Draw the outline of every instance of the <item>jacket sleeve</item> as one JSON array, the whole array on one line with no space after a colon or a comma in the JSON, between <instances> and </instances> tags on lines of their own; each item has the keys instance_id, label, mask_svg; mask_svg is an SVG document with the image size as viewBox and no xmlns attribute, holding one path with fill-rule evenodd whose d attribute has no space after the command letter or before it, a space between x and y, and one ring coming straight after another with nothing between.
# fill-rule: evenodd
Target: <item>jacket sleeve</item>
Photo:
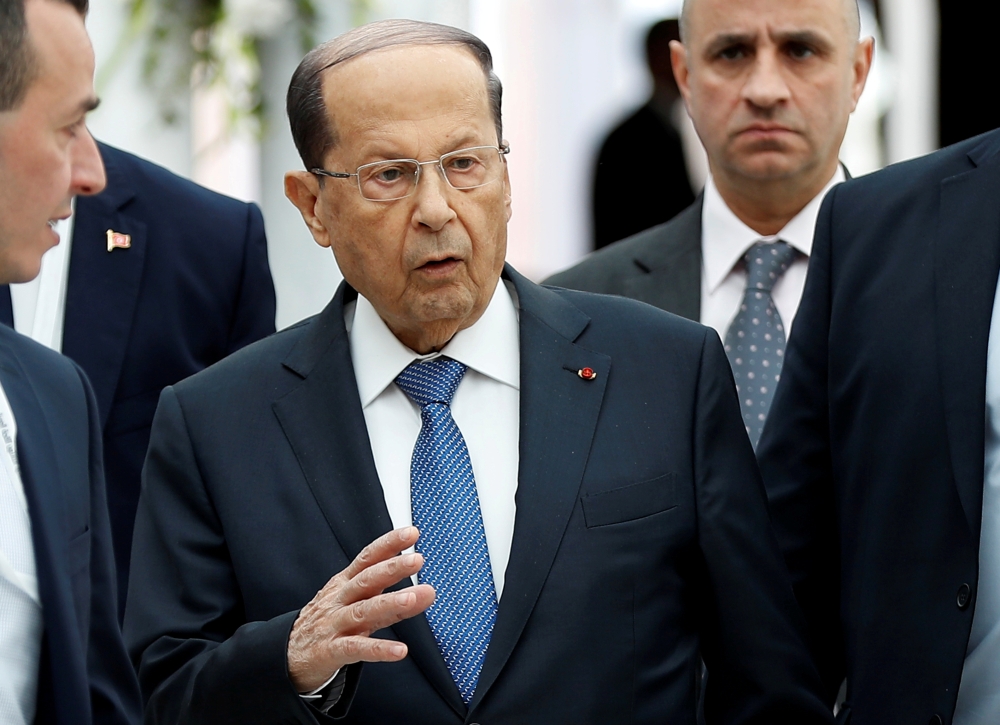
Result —
<instances>
[{"instance_id":1,"label":"jacket sleeve","mask_svg":"<svg viewBox=\"0 0 1000 725\"><path fill-rule=\"evenodd\" d=\"M132 568L124 626L126 643L139 676L147 724L193 725L297 723L304 725L336 722L302 701L287 675L287 639L298 612L293 610L268 621L246 622L241 594L222 528L200 474L181 404L171 387L164 389L153 424L150 447L144 470L133 545ZM349 672L344 694L330 714L336 718L346 713L358 679Z\"/></svg>"},{"instance_id":2,"label":"jacket sleeve","mask_svg":"<svg viewBox=\"0 0 1000 725\"><path fill-rule=\"evenodd\" d=\"M706 331L697 386L693 451L699 551L702 559L698 606L702 652L708 671L705 693L705 722L748 725L820 725L833 722L831 710L822 702L820 680L804 643L802 615L797 608L787 572L769 522L765 493L742 418L729 364L718 336L712 331Z\"/></svg>"},{"instance_id":3,"label":"jacket sleeve","mask_svg":"<svg viewBox=\"0 0 1000 725\"><path fill-rule=\"evenodd\" d=\"M227 347L227 355L275 332L276 297L268 259L267 243L261 210L254 204L248 204L245 237L243 243L243 268L237 302Z\"/></svg>"},{"instance_id":4,"label":"jacket sleeve","mask_svg":"<svg viewBox=\"0 0 1000 725\"><path fill-rule=\"evenodd\" d=\"M824 682L825 698L832 703L846 673L842 630L840 622L840 564L830 441L828 388L829 336L831 317L831 243L837 188L826 197L819 216L806 286L786 352L781 378L758 449L758 460L768 496L773 525L792 577L794 591L807 619L807 640Z\"/></svg>"},{"instance_id":5,"label":"jacket sleeve","mask_svg":"<svg viewBox=\"0 0 1000 725\"><path fill-rule=\"evenodd\" d=\"M87 660L93 725L137 725L141 720L141 706L135 674L127 655L118 623L116 581L112 552L110 524L105 489L103 466L103 443L95 396L82 370L76 366L85 393L89 415L90 509L91 548L90 553L90 609Z\"/></svg>"}]
</instances>

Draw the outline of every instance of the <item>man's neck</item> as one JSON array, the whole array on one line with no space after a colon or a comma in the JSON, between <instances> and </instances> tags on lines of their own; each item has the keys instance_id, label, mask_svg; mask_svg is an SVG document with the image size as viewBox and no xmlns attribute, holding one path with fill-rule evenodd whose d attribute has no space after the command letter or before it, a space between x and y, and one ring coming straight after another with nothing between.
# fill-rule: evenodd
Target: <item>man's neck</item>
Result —
<instances>
[{"instance_id":1,"label":"man's neck","mask_svg":"<svg viewBox=\"0 0 1000 725\"><path fill-rule=\"evenodd\" d=\"M770 182L740 178L734 181L723 174L716 175L713 170L713 179L721 197L732 212L745 224L763 237L776 235L820 193L835 176L838 164L834 164L832 168L808 178L783 179Z\"/></svg>"}]
</instances>

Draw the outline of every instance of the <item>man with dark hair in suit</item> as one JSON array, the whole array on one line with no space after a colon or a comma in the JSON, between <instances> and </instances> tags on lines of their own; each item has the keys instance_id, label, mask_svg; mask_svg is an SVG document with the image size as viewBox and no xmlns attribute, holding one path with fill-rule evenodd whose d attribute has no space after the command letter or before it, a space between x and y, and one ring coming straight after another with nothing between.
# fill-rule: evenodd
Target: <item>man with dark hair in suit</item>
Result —
<instances>
[{"instance_id":1,"label":"man with dark hair in suit","mask_svg":"<svg viewBox=\"0 0 1000 725\"><path fill-rule=\"evenodd\" d=\"M594 234L594 248L598 249L671 219L694 201L681 138L675 119L680 93L672 71L670 43L680 39L678 19L667 19L655 23L646 34L645 53L654 87L650 99L615 128L603 142L596 162L592 199ZM641 187L623 183L634 171L636 159L656 170Z\"/></svg>"},{"instance_id":2,"label":"man with dark hair in suit","mask_svg":"<svg viewBox=\"0 0 1000 725\"><path fill-rule=\"evenodd\" d=\"M995 725L1000 719L1000 225L1000 130L839 186L823 203L808 280L778 393L758 451L773 520L810 626L810 641L830 694L847 678L844 721L856 725L906 722L936 725Z\"/></svg>"},{"instance_id":3,"label":"man with dark hair in suit","mask_svg":"<svg viewBox=\"0 0 1000 725\"><path fill-rule=\"evenodd\" d=\"M104 461L118 582L119 618L124 615L135 513L153 416L161 390L205 368L238 349L275 331L275 294L269 268L263 220L258 207L222 196L124 151L98 143L108 182L102 194L77 198L72 216L56 225L63 242L43 257L40 274L28 283L0 287L0 320L39 342L69 356L83 368L94 388L104 440Z\"/></svg>"},{"instance_id":4,"label":"man with dark hair in suit","mask_svg":"<svg viewBox=\"0 0 1000 725\"><path fill-rule=\"evenodd\" d=\"M0 327L0 721L7 725L134 725L140 718L139 692L121 638L116 617L115 577L102 467L101 438L95 398L84 373L69 360L8 329ZM97 148L86 127L86 114L98 104L93 89L94 55L84 25L87 0L0 0L0 283L23 282L37 275L43 253L60 241L52 226L69 214L72 196L96 194L106 181Z\"/></svg>"},{"instance_id":5,"label":"man with dark hair in suit","mask_svg":"<svg viewBox=\"0 0 1000 725\"><path fill-rule=\"evenodd\" d=\"M257 343L164 392L155 419L137 520L125 633L140 676L149 722L192 725L227 723L488 723L500 725L694 722L702 654L711 673L705 698L708 723L818 725L833 718L816 693L819 681L800 636L795 603L773 534L722 345L711 330L629 300L538 287L504 264L511 201L500 115L501 88L486 45L463 30L413 21L387 21L357 28L308 53L291 80L289 118L306 169L287 173L285 187L318 244L332 249L346 279L322 314Z\"/></svg>"},{"instance_id":6,"label":"man with dark hair in suit","mask_svg":"<svg viewBox=\"0 0 1000 725\"><path fill-rule=\"evenodd\" d=\"M681 43L672 43L674 73L695 127L707 151L711 174L703 194L674 220L595 253L571 269L548 278L548 284L631 297L714 327L724 341L739 390L745 425L754 445L758 441L780 373L785 342L803 289L816 218L825 193L846 176L837 159L848 121L862 92L872 61L873 39L859 40L860 22L856 0L686 0L681 16ZM630 173L619 179L623 188L644 188L660 171L638 155Z\"/></svg>"}]
</instances>

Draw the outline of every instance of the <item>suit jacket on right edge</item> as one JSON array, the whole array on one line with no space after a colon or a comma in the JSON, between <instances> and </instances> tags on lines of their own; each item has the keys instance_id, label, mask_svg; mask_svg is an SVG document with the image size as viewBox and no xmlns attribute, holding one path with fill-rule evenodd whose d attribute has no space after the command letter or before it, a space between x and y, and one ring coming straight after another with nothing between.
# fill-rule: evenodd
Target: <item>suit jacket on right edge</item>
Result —
<instances>
[{"instance_id":1,"label":"suit jacket on right edge","mask_svg":"<svg viewBox=\"0 0 1000 725\"><path fill-rule=\"evenodd\" d=\"M1000 262L1000 132L996 131L936 153L839 186L826 197L819 219L808 279L773 406L757 451L779 539L791 569L796 592L811 624L811 640L830 695L846 675L852 725L895 723L951 723L975 608L984 471L985 387L988 337Z\"/></svg>"},{"instance_id":2,"label":"suit jacket on right edge","mask_svg":"<svg viewBox=\"0 0 1000 725\"><path fill-rule=\"evenodd\" d=\"M630 300L539 287L507 268L520 304L520 452L513 541L497 618L472 706L464 706L422 614L379 633L408 643L409 657L398 663L348 668L348 691L332 712L348 723L539 725L693 724L702 653L711 673L705 702L709 724L822 725L833 719L818 695L820 684L803 642L791 587L768 521L765 500L723 347L713 331ZM164 392L156 415L137 522L125 632L147 702L146 723L196 725L333 722L303 703L287 680L287 637L299 609L368 542L392 528L371 451L351 359L343 308L354 292L344 284L332 303L316 318L257 343ZM589 381L577 373L586 366L598 374Z\"/></svg>"}]
</instances>

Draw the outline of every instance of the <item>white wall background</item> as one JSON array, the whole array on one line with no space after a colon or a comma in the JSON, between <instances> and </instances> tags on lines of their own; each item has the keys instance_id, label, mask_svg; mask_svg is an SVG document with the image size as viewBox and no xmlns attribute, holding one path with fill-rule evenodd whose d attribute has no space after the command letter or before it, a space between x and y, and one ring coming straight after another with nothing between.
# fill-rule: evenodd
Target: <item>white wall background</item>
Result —
<instances>
[{"instance_id":1,"label":"white wall background","mask_svg":"<svg viewBox=\"0 0 1000 725\"><path fill-rule=\"evenodd\" d=\"M504 127L509 142L514 212L510 227L508 260L535 280L572 263L588 250L590 236L588 199L592 160L603 134L650 92L641 46L646 27L659 18L677 15L681 0L321 0L316 39L325 40L350 28L360 14L369 20L391 17L423 19L465 27L484 39L494 52L497 71L504 84ZM121 50L119 41L125 25L125 0L92 0L88 24L97 56L102 106L91 116L91 128L97 138L130 150L222 192L259 203L264 211L272 270L278 295L278 324L280 328L322 309L341 280L331 253L315 245L296 211L283 195L282 176L286 170L301 167L284 117L284 97L289 77L303 54L291 25L263 45L261 54L267 130L260 142L250 136L218 139L224 127L219 97L199 94L177 125L167 126L158 118L156 100L140 79L141 43ZM885 46L876 49L877 68L845 142L844 157L855 175L879 167L883 158L896 161L933 150L936 138L936 58L934 51L937 25L935 0L884 0ZM879 118L888 109L889 149L880 149ZM875 16L868 12L866 31Z\"/></svg>"}]
</instances>

